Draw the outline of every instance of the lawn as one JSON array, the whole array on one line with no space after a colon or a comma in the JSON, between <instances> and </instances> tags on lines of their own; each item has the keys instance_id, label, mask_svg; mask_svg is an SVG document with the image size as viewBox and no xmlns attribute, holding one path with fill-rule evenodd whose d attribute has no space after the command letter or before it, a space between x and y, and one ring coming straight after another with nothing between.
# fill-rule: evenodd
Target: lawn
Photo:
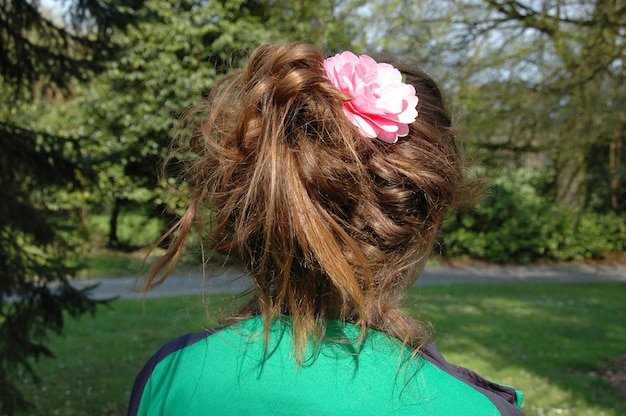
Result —
<instances>
[{"instance_id":1,"label":"lawn","mask_svg":"<svg viewBox=\"0 0 626 416\"><path fill-rule=\"evenodd\" d=\"M425 316L437 327L437 343L449 361L471 368L492 379L518 387L525 392L524 410L527 415L574 415L617 416L626 414L626 393L618 391L601 376L609 361L623 357L626 351L626 284L600 284L520 285L428 287L412 289L407 299L407 307L414 316ZM41 385L23 385L27 396L37 407L27 415L124 415L134 376L152 353L168 340L179 335L214 325L198 296L142 300L118 300L99 310L95 317L86 316L76 321L68 321L66 336L53 339L52 346L58 358L42 360L35 365L42 378ZM212 317L232 303L230 296L210 296L208 314Z\"/></svg>"}]
</instances>

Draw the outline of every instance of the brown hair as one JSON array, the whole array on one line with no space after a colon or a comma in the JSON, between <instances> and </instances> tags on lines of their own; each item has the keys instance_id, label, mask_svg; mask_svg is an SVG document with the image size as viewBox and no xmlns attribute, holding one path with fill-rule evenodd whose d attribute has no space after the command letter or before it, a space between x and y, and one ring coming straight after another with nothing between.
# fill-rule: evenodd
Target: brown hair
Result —
<instances>
[{"instance_id":1,"label":"brown hair","mask_svg":"<svg viewBox=\"0 0 626 416\"><path fill-rule=\"evenodd\" d=\"M201 116L189 138L180 147L193 155L188 161L185 179L192 189L187 211L170 233L174 241L144 282L146 290L164 281L183 250L185 238L203 209L209 208L214 214L207 244L219 252L239 255L254 283L254 293L242 314L263 316L266 328L281 315L291 316L297 355L301 360L309 340L322 340L327 319L349 320L363 329L376 328L418 349L429 340L428 325L405 316L400 309L401 296L416 277L412 271L429 257L446 206L458 207L465 184L465 166L456 145L450 117L436 83L422 71L399 66L407 81L415 86L419 99L417 120L410 126L410 134L392 145L363 137L343 113L343 103L350 99L334 87L325 76L321 51L305 43L261 46L252 53L245 67L220 80L205 103L189 112L186 121Z\"/></svg>"}]
</instances>

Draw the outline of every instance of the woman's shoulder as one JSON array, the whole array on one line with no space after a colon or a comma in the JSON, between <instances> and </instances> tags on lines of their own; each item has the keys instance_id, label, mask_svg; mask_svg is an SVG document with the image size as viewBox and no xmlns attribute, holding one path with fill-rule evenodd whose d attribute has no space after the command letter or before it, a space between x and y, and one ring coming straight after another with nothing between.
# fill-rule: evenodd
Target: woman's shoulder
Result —
<instances>
[{"instance_id":1,"label":"woman's shoulder","mask_svg":"<svg viewBox=\"0 0 626 416\"><path fill-rule=\"evenodd\" d=\"M489 401L498 411L500 415L507 416L524 415L519 409L522 407L523 393L510 386L499 384L484 377L472 370L447 362L434 344L427 344L420 352L420 356L424 363L422 367L424 373L430 373L430 386L442 386L446 389L451 389L456 384L458 403L464 403L468 405L479 402L468 398L478 396Z\"/></svg>"},{"instance_id":2,"label":"woman's shoulder","mask_svg":"<svg viewBox=\"0 0 626 416\"><path fill-rule=\"evenodd\" d=\"M146 364L144 370L150 372L163 361L171 358L175 355L200 353L203 354L201 351L207 348L216 348L215 344L224 343L223 338L233 338L231 334L239 334L244 333L248 339L254 333L259 333L262 329L262 324L259 318L252 318L227 326L223 326L183 335L172 340L163 345L149 360Z\"/></svg>"},{"instance_id":3,"label":"woman's shoulder","mask_svg":"<svg viewBox=\"0 0 626 416\"><path fill-rule=\"evenodd\" d=\"M272 325L268 340L263 336L263 320L257 317L239 322L229 326L182 336L165 344L146 365L138 377L133 397L142 397L144 388L152 398L161 397L175 407L194 405L187 393L201 391L205 401L214 408L227 409L233 412L260 408L280 400L296 403L301 407L306 403L309 409L324 409L332 414L375 414L378 410L392 414L415 414L418 410L430 414L522 415L514 406L518 398L515 389L493 383L466 369L447 363L434 344L428 345L415 355L397 340L377 331L369 331L366 338L361 344L349 342L358 339L359 329L350 324L332 322L327 333L331 340L310 349L304 362L298 366L292 353L293 345L288 319L279 320ZM241 397L264 397L268 402L242 403Z\"/></svg>"}]
</instances>

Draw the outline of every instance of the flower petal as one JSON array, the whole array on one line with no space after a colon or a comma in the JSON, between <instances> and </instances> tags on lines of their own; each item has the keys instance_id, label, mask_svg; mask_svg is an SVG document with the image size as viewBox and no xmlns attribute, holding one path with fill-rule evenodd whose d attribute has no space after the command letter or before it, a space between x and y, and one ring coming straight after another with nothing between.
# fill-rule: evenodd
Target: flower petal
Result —
<instances>
[{"instance_id":1,"label":"flower petal","mask_svg":"<svg viewBox=\"0 0 626 416\"><path fill-rule=\"evenodd\" d=\"M402 82L402 75L399 70L387 63L378 63L373 59L366 55L357 56L351 52L347 51L325 59L324 64L327 76L333 85L341 91L354 98L343 106L346 114L365 137L376 138L389 143L395 143L399 137L403 137L409 134L409 125L415 121L418 115L416 107L418 102L414 86Z\"/></svg>"}]
</instances>

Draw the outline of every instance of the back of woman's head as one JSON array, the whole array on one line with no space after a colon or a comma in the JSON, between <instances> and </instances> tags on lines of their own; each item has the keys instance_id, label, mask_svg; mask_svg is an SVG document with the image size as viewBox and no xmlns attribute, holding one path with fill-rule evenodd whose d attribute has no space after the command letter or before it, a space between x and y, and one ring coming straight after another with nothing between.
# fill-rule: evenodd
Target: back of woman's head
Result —
<instances>
[{"instance_id":1,"label":"back of woman's head","mask_svg":"<svg viewBox=\"0 0 626 416\"><path fill-rule=\"evenodd\" d=\"M267 325L282 314L291 316L295 340L300 356L309 340L322 338L327 319L348 320L365 328L374 327L417 347L427 340L425 326L406 317L399 310L400 297L415 278L414 272L430 253L445 207L457 204L464 177L464 165L454 141L450 118L439 90L430 77L419 71L401 67L406 83L413 85L419 98L418 117L409 127L408 135L391 144L365 137L344 111L344 104L352 99L329 82L320 50L307 44L293 43L260 47L251 54L246 67L225 77L214 89L208 101L192 113L202 116L189 143L195 157L190 159L186 179L193 189L188 210L176 229L177 239L157 269L149 277L147 285L160 283L157 273L180 254L186 233L201 209L210 208L213 214L208 244L217 251L239 256L255 284L254 294L244 312L263 316Z\"/></svg>"}]
</instances>

